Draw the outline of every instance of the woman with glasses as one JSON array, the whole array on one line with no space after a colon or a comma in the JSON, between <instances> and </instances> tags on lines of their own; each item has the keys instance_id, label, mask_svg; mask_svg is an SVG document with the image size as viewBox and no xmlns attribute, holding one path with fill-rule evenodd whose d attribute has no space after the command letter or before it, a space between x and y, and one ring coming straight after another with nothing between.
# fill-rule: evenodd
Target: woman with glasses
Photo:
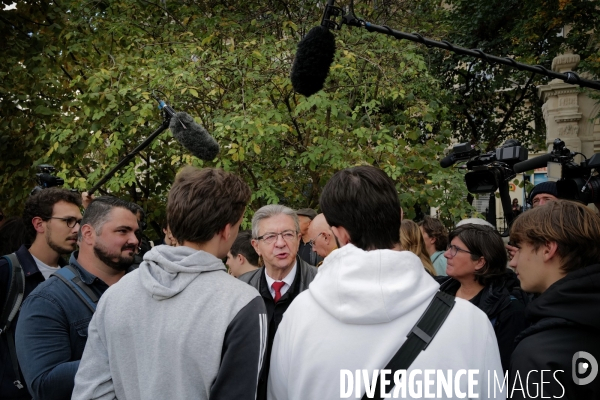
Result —
<instances>
[{"instance_id":1,"label":"woman with glasses","mask_svg":"<svg viewBox=\"0 0 600 400\"><path fill-rule=\"evenodd\" d=\"M485 312L493 326L496 334L502 363L504 370L508 369L512 352L515 346L514 342L515 338L526 326L524 312L528 297L520 288L520 284L514 272L507 268L507 254L501 235L494 229L485 225L465 224L452 231L449 236L449 245L444 255L447 260L447 277L436 278L440 284L440 290L469 301Z\"/></svg>"}]
</instances>

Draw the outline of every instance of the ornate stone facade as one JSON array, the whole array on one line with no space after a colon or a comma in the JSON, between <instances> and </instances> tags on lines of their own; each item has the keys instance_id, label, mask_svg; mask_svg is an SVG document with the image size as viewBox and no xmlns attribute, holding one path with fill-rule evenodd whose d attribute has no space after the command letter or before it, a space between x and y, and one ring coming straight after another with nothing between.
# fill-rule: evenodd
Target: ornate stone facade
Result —
<instances>
[{"instance_id":1,"label":"ornate stone facade","mask_svg":"<svg viewBox=\"0 0 600 400\"><path fill-rule=\"evenodd\" d=\"M555 78L547 85L539 86L538 92L544 103L542 109L547 129L546 142L550 151L554 139L558 138L562 139L570 150L583 153L588 157L595 153L600 151L600 122L593 119L600 113L600 106L595 100L590 98L576 86L565 83ZM552 70L562 73L575 70L580 60L580 56L576 54L564 54L553 58Z\"/></svg>"}]
</instances>

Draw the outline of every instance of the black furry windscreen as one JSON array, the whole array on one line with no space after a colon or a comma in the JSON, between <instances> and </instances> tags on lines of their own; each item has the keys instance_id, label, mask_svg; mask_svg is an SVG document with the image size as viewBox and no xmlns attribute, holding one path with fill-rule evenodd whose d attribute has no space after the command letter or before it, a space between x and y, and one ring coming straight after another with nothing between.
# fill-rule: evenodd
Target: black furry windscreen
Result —
<instances>
[{"instance_id":1,"label":"black furry windscreen","mask_svg":"<svg viewBox=\"0 0 600 400\"><path fill-rule=\"evenodd\" d=\"M291 80L295 91L307 97L312 95L322 89L335 55L336 48L335 43L335 37L329 29L321 26L318 26L311 29L305 37L298 43L296 55L291 72Z\"/></svg>"}]
</instances>

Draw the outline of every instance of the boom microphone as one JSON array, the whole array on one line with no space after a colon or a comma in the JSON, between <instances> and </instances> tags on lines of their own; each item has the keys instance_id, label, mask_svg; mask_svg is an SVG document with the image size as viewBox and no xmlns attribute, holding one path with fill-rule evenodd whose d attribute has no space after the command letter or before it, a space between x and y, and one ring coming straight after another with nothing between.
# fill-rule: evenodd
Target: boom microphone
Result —
<instances>
[{"instance_id":1,"label":"boom microphone","mask_svg":"<svg viewBox=\"0 0 600 400\"><path fill-rule=\"evenodd\" d=\"M219 144L216 141L202 126L198 125L190 115L184 112L175 112L172 116L169 128L177 141L195 156L203 160L210 161L216 157L220 150Z\"/></svg>"},{"instance_id":2,"label":"boom microphone","mask_svg":"<svg viewBox=\"0 0 600 400\"><path fill-rule=\"evenodd\" d=\"M298 43L296 55L291 72L291 79L294 90L299 93L307 97L312 95L321 90L328 75L330 66L333 61L336 49L335 42L335 36L325 26L318 26L311 29L305 37Z\"/></svg>"},{"instance_id":3,"label":"boom microphone","mask_svg":"<svg viewBox=\"0 0 600 400\"><path fill-rule=\"evenodd\" d=\"M443 168L447 168L451 166L456 162L455 155L453 154L449 154L441 160L440 161L440 166Z\"/></svg>"},{"instance_id":4,"label":"boom microphone","mask_svg":"<svg viewBox=\"0 0 600 400\"><path fill-rule=\"evenodd\" d=\"M553 154L546 154L524 161L515 164L513 168L514 172L519 173L535 169L540 168L546 167L548 162L552 160Z\"/></svg>"}]
</instances>

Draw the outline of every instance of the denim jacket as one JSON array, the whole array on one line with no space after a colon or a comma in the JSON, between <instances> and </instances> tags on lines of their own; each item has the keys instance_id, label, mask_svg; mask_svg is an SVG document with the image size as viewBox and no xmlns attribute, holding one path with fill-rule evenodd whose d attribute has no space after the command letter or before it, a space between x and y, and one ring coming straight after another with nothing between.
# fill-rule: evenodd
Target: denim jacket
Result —
<instances>
[{"instance_id":1,"label":"denim jacket","mask_svg":"<svg viewBox=\"0 0 600 400\"><path fill-rule=\"evenodd\" d=\"M70 399L74 386L74 379L86 344L88 326L93 314L87 306L66 284L56 277L51 276L31 293L23 303L16 332L16 349L21 369L30 392L35 400L56 399ZM108 285L82 268L76 259L78 253L73 253L69 263L76 267L81 279L99 297L108 289Z\"/></svg>"}]
</instances>

